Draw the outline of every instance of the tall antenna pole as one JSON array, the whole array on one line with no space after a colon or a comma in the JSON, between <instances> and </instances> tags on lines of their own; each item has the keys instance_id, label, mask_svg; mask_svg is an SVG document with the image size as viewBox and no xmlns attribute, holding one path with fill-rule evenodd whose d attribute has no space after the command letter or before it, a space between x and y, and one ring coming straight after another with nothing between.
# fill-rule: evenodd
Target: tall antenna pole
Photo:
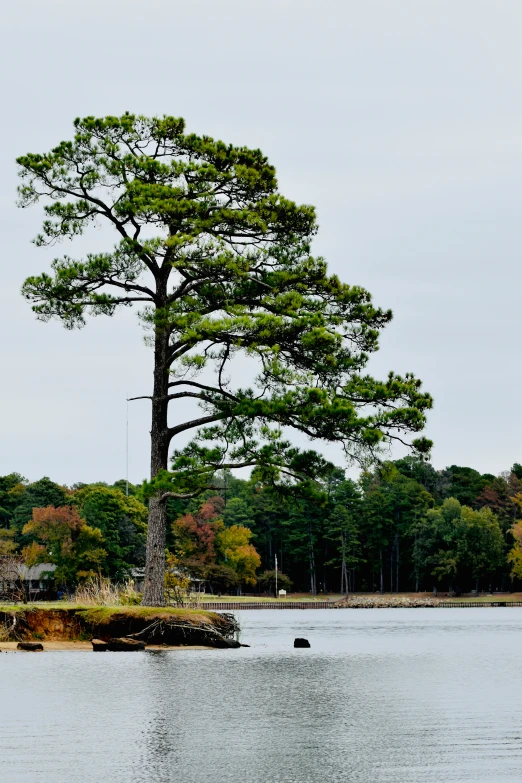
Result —
<instances>
[{"instance_id":1,"label":"tall antenna pole","mask_svg":"<svg viewBox=\"0 0 522 783\"><path fill-rule=\"evenodd\" d=\"M129 453L129 408L128 404L129 400L127 396L126 403L126 491L125 493L127 497L128 495L129 484L128 479Z\"/></svg>"}]
</instances>

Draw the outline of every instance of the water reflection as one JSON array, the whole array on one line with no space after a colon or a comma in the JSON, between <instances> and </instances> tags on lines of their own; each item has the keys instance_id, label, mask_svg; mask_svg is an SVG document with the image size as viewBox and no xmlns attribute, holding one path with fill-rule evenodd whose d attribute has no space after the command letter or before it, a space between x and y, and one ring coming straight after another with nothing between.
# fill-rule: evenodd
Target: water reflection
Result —
<instances>
[{"instance_id":1,"label":"water reflection","mask_svg":"<svg viewBox=\"0 0 522 783\"><path fill-rule=\"evenodd\" d=\"M244 640L253 645L250 649L214 651L152 652L125 654L54 653L41 656L3 655L0 659L0 729L2 779L14 783L72 783L97 778L111 781L200 783L244 780L253 783L309 783L347 781L366 783L453 783L520 780L522 691L516 664L522 639L522 609L390 610L262 612L240 613ZM312 650L293 650L292 641L296 635L309 637Z\"/></svg>"}]
</instances>

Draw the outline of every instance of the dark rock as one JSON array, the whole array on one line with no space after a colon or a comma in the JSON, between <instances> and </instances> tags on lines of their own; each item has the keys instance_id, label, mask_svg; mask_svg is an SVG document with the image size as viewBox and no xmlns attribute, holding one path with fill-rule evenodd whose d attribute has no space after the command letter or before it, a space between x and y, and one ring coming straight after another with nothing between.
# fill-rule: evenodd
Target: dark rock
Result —
<instances>
[{"instance_id":1,"label":"dark rock","mask_svg":"<svg viewBox=\"0 0 522 783\"><path fill-rule=\"evenodd\" d=\"M93 651L107 651L108 647L108 643L105 641L98 639L92 639L91 642L93 647Z\"/></svg>"},{"instance_id":2,"label":"dark rock","mask_svg":"<svg viewBox=\"0 0 522 783\"><path fill-rule=\"evenodd\" d=\"M250 648L251 646L247 644L243 644L243 643L239 646L244 647Z\"/></svg>"},{"instance_id":3,"label":"dark rock","mask_svg":"<svg viewBox=\"0 0 522 783\"><path fill-rule=\"evenodd\" d=\"M112 651L140 651L145 649L145 643L131 638L122 637L120 638L111 638L107 644L107 650Z\"/></svg>"},{"instance_id":4,"label":"dark rock","mask_svg":"<svg viewBox=\"0 0 522 783\"><path fill-rule=\"evenodd\" d=\"M233 639L228 639L223 637L221 638L214 638L212 641L212 646L221 649L233 649L241 647L241 644L237 641Z\"/></svg>"},{"instance_id":5,"label":"dark rock","mask_svg":"<svg viewBox=\"0 0 522 783\"><path fill-rule=\"evenodd\" d=\"M294 641L294 648L310 648L310 644L308 640L303 638L295 638Z\"/></svg>"},{"instance_id":6,"label":"dark rock","mask_svg":"<svg viewBox=\"0 0 522 783\"><path fill-rule=\"evenodd\" d=\"M44 650L42 643L25 642L20 642L16 645L18 650L27 651L34 651L36 652Z\"/></svg>"}]
</instances>

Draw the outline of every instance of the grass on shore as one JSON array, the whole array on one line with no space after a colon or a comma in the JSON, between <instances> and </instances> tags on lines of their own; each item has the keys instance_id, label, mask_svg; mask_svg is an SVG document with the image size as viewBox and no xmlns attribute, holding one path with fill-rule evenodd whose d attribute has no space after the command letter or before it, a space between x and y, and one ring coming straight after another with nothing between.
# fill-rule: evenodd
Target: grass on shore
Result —
<instances>
[{"instance_id":1,"label":"grass on shore","mask_svg":"<svg viewBox=\"0 0 522 783\"><path fill-rule=\"evenodd\" d=\"M173 607L144 607L133 605L100 606L61 601L26 604L0 604L0 638L2 642L18 640L87 641L94 635L101 638L125 636L147 632L151 640L154 635L172 646L184 645L187 641L204 646L217 646L240 629L231 615L199 609L188 609Z\"/></svg>"},{"instance_id":2,"label":"grass on shore","mask_svg":"<svg viewBox=\"0 0 522 783\"><path fill-rule=\"evenodd\" d=\"M35 610L75 611L87 617L89 612L100 622L108 621L115 614L123 614L139 617L157 616L159 614L187 618L207 616L214 613L203 608L153 607L146 607L138 605L120 605L110 606L85 604L62 600L60 601L36 602L25 604L0 603L0 611L17 612ZM236 604L275 601L282 604L289 602L337 602L345 597L340 594L323 594L315 596L303 593L299 593L276 599L274 596L224 595L220 597L210 594L200 594L199 604L220 602ZM440 601L457 602L522 602L522 593L471 595L449 597L446 593L440 593L437 597ZM350 593L349 598L374 598L399 600L404 598L415 599L435 598L432 593Z\"/></svg>"},{"instance_id":3,"label":"grass on shore","mask_svg":"<svg viewBox=\"0 0 522 783\"><path fill-rule=\"evenodd\" d=\"M462 602L522 602L522 593L492 594L485 594L477 596L470 595L454 596L450 597L447 593L440 593L435 597L432 592L417 593L413 592L389 593L374 593L363 592L359 593L350 593L349 598L357 599L362 598L377 599L395 601L407 598L411 600L436 599L441 601ZM282 604L286 602L322 602L326 601L335 602L345 598L343 594L332 593L313 596L309 594L288 594L285 598L276 598L272 596L234 596L224 595L220 597L213 595L205 594L200 597L200 603L220 602L231 603L250 603L268 601L276 601Z\"/></svg>"},{"instance_id":4,"label":"grass on shore","mask_svg":"<svg viewBox=\"0 0 522 783\"><path fill-rule=\"evenodd\" d=\"M300 593L296 594L287 594L285 598L276 597L273 595L243 595L239 596L235 595L225 595L219 596L211 594L200 594L199 599L199 603L213 603L217 602L236 603L246 603L273 601L277 601L281 603L290 602L313 602L336 601L344 597L340 594L322 594L314 596L310 594Z\"/></svg>"},{"instance_id":5,"label":"grass on shore","mask_svg":"<svg viewBox=\"0 0 522 783\"><path fill-rule=\"evenodd\" d=\"M173 607L145 607L133 605L102 606L82 605L74 602L57 601L53 602L41 602L22 604L16 604L0 603L0 611L25 613L31 611L62 611L77 614L89 621L101 624L109 623L114 616L121 615L131 616L136 618L159 617L163 616L172 617L179 617L188 621L205 619L214 614L203 609L189 609Z\"/></svg>"},{"instance_id":6,"label":"grass on shore","mask_svg":"<svg viewBox=\"0 0 522 783\"><path fill-rule=\"evenodd\" d=\"M459 603L460 602L514 602L518 602L522 601L522 593L512 593L510 594L502 594L500 595L490 594L475 596L444 597L443 600Z\"/></svg>"}]
</instances>

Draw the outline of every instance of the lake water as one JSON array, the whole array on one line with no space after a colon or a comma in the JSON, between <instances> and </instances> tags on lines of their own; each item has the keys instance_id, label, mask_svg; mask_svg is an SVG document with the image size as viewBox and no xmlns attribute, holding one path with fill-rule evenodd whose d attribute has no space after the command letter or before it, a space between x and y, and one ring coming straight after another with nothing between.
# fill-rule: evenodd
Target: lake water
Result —
<instances>
[{"instance_id":1,"label":"lake water","mask_svg":"<svg viewBox=\"0 0 522 783\"><path fill-rule=\"evenodd\" d=\"M56 652L0 655L0 780L9 783L73 783L91 781L114 783L214 783L243 781L250 783L465 783L522 781L522 608L476 609L403 609L268 611L237 612L243 628L242 641L252 645L250 649L127 653ZM294 636L308 637L311 650L293 650Z\"/></svg>"}]
</instances>

